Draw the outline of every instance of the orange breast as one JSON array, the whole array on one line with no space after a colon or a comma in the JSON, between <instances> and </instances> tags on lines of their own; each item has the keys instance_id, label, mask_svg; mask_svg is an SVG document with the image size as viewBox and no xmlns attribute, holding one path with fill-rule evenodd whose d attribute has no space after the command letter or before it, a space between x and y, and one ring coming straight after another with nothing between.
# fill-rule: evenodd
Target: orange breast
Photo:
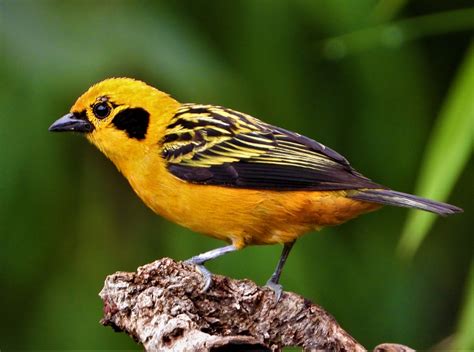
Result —
<instances>
[{"instance_id":1,"label":"orange breast","mask_svg":"<svg viewBox=\"0 0 474 352\"><path fill-rule=\"evenodd\" d=\"M250 244L268 244L289 242L311 230L342 223L359 215L379 208L381 205L353 200L345 197L345 191L274 191L241 189L226 187L202 185L186 183L170 174L163 165L152 162L153 167L148 168L141 160L139 173L137 167L128 167L120 168L136 192L152 210L170 220L197 232L230 242L240 248Z\"/></svg>"}]
</instances>

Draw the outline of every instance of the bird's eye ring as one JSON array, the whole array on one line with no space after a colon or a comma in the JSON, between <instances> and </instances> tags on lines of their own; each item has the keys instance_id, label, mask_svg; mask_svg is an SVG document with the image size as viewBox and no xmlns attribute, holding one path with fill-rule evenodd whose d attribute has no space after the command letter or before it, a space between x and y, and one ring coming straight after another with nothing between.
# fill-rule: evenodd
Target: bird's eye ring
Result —
<instances>
[{"instance_id":1,"label":"bird's eye ring","mask_svg":"<svg viewBox=\"0 0 474 352\"><path fill-rule=\"evenodd\" d=\"M111 111L111 107L105 102L101 102L96 104L93 106L93 112L95 116L99 119L103 119L107 117L110 113Z\"/></svg>"}]
</instances>

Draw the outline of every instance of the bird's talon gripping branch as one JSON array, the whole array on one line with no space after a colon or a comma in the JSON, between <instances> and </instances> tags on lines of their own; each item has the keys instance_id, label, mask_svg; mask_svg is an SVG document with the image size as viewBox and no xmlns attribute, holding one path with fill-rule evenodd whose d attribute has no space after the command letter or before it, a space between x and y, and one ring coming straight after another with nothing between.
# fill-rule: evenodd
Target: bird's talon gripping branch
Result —
<instances>
[{"instance_id":1,"label":"bird's talon gripping branch","mask_svg":"<svg viewBox=\"0 0 474 352\"><path fill-rule=\"evenodd\" d=\"M266 287L270 288L274 293L275 295L275 303L278 303L279 299L280 300L283 290L283 289L282 285L274 282L273 282L272 279L268 280L265 286Z\"/></svg>"},{"instance_id":2,"label":"bird's talon gripping branch","mask_svg":"<svg viewBox=\"0 0 474 352\"><path fill-rule=\"evenodd\" d=\"M202 288L202 293L206 293L210 287L212 283L212 273L203 265L197 265L198 270L200 271L203 277L204 284Z\"/></svg>"},{"instance_id":3,"label":"bird's talon gripping branch","mask_svg":"<svg viewBox=\"0 0 474 352\"><path fill-rule=\"evenodd\" d=\"M186 263L195 265L201 273L203 277L204 285L202 291L204 294L208 290L212 282L212 274L203 264L208 261L216 258L230 252L237 250L236 246L230 245L228 246L222 247L206 252L200 254L189 259L184 261Z\"/></svg>"},{"instance_id":4,"label":"bird's talon gripping branch","mask_svg":"<svg viewBox=\"0 0 474 352\"><path fill-rule=\"evenodd\" d=\"M207 292L212 283L212 273L202 264L195 264L198 270L199 270L203 277L203 282L204 282L201 293L202 292L203 293Z\"/></svg>"},{"instance_id":5,"label":"bird's talon gripping branch","mask_svg":"<svg viewBox=\"0 0 474 352\"><path fill-rule=\"evenodd\" d=\"M279 281L283 267L290 252L295 242L296 241L285 243L278 263L276 268L274 272L270 278L267 282L265 286L270 288L275 294L275 298L277 304L281 296L283 289L282 285L279 284Z\"/></svg>"},{"instance_id":6,"label":"bird's talon gripping branch","mask_svg":"<svg viewBox=\"0 0 474 352\"><path fill-rule=\"evenodd\" d=\"M199 256L196 256L184 261L184 263L194 265L198 269L201 274L202 275L204 284L203 283L202 293L204 293L208 290L212 283L212 273L204 266L204 262L202 260Z\"/></svg>"}]
</instances>

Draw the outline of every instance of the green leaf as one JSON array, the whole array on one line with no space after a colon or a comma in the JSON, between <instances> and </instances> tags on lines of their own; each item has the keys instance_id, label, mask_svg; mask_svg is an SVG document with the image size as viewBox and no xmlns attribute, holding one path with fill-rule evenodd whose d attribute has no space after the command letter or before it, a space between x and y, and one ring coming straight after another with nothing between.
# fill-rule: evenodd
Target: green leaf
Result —
<instances>
[{"instance_id":1,"label":"green leaf","mask_svg":"<svg viewBox=\"0 0 474 352\"><path fill-rule=\"evenodd\" d=\"M385 9L381 6L386 3L379 2L380 6L376 7L373 15L374 19L378 24L326 39L323 43L322 51L330 59L336 59L341 58L337 55L333 56L335 48L337 52L342 52L346 55L353 55L371 49L379 47L384 48L398 48L404 44L430 36L436 36L442 34L467 31L472 32L474 25L474 7L434 13L398 20L383 22L389 19L398 9ZM400 6L402 6L403 1L400 1Z\"/></svg>"},{"instance_id":2,"label":"green leaf","mask_svg":"<svg viewBox=\"0 0 474 352\"><path fill-rule=\"evenodd\" d=\"M391 19L401 11L408 2L408 0L380 0L375 6L373 16L376 20L381 21L387 21Z\"/></svg>"},{"instance_id":3,"label":"green leaf","mask_svg":"<svg viewBox=\"0 0 474 352\"><path fill-rule=\"evenodd\" d=\"M442 201L447 199L469 158L472 152L474 131L474 44L471 44L464 63L460 69L436 124L433 130L426 152L415 193L425 197ZM436 218L434 214L411 211L404 228L399 244L398 250L400 255L406 258L413 256L433 224Z\"/></svg>"},{"instance_id":4,"label":"green leaf","mask_svg":"<svg viewBox=\"0 0 474 352\"><path fill-rule=\"evenodd\" d=\"M457 332L454 338L453 345L451 346L453 350L474 350L474 280L474 259L471 264L470 272L467 281L467 285L465 295L465 301L461 315Z\"/></svg>"}]
</instances>

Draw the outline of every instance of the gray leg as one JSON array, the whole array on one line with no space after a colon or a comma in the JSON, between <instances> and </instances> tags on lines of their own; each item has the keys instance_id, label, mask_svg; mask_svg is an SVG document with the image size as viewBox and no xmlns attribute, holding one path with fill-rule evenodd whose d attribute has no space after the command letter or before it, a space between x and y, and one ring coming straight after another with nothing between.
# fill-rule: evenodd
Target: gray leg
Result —
<instances>
[{"instance_id":1,"label":"gray leg","mask_svg":"<svg viewBox=\"0 0 474 352\"><path fill-rule=\"evenodd\" d=\"M212 281L212 274L203 264L208 261L216 258L230 252L238 250L234 245L229 245L222 247L218 248L202 253L191 258L185 261L187 263L193 264L197 266L200 272L202 273L204 282L203 292L206 292L210 286Z\"/></svg>"},{"instance_id":2,"label":"gray leg","mask_svg":"<svg viewBox=\"0 0 474 352\"><path fill-rule=\"evenodd\" d=\"M283 267L292 248L295 242L296 241L285 243L278 263L276 268L274 272L268 281L267 280L266 286L273 290L275 293L276 301L278 302L280 298L282 291L282 287L279 283L279 281Z\"/></svg>"}]
</instances>

